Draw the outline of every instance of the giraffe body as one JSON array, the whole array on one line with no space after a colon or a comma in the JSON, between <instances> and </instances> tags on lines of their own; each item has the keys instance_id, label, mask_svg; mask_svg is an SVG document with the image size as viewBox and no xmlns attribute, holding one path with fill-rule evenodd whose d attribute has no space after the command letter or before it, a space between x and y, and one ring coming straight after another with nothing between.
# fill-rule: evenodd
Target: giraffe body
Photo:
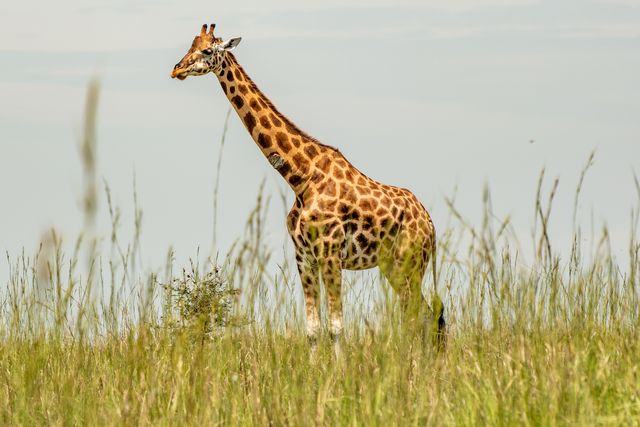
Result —
<instances>
[{"instance_id":1,"label":"giraffe body","mask_svg":"<svg viewBox=\"0 0 640 427\"><path fill-rule=\"evenodd\" d=\"M232 39L226 42L213 36L213 24L208 33L205 25L182 60L173 68L172 77L183 79L190 75L200 75L212 72L218 77L221 87L252 137L269 162L287 182L295 194L295 202L287 217L287 228L295 247L296 261L304 292L308 327L313 334L321 327L319 302L320 284L325 284L332 331L338 332L342 326L341 278L342 270L358 270L378 267L400 297L404 308L415 315L423 307L428 307L421 293L421 284L430 259L435 260L435 229L427 210L409 190L382 184L366 176L348 162L339 150L321 143L298 128L275 108L268 98L260 91L229 51L238 44L240 39ZM444 329L444 321L440 310L435 315L440 326ZM433 267L435 287L435 261Z\"/></svg>"}]
</instances>

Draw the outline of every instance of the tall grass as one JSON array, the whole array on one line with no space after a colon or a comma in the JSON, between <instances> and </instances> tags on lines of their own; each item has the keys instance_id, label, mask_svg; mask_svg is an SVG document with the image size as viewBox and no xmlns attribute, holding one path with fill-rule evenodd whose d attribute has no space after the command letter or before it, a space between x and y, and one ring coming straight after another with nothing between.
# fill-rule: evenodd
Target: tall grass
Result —
<instances>
[{"instance_id":1,"label":"tall grass","mask_svg":"<svg viewBox=\"0 0 640 427\"><path fill-rule=\"evenodd\" d=\"M348 322L338 350L329 339L312 345L301 331L298 278L285 260L275 264L276 254L264 242L264 216L271 200L261 191L247 222L246 232L226 255L215 259L203 269L196 260L187 269L176 268L170 251L165 270L143 276L135 266L142 215L136 204L136 233L126 247L118 231L120 216L105 183L105 195L112 222L108 254L103 254L82 235L71 254L62 253L61 239L53 231L36 255L7 256L11 268L0 306L0 423L7 425L53 424L114 425L128 424L253 425L477 425L636 424L640 418L639 253L640 185L635 181L639 196L629 224L629 266L620 266L612 255L605 228L595 248L582 248L580 227L575 225L570 255L565 261L554 248L548 226L559 181L547 182L543 171L534 200L533 261L525 265L509 218L497 219L492 211L490 190L485 191L481 224L471 225L450 198L446 200L451 214L447 226L440 232L439 289L445 303L449 327L446 351L438 353L414 332L400 328L393 296L365 295L360 301L367 314ZM96 201L87 191L87 231ZM576 206L587 170L593 157L589 158L576 190ZM382 289L373 277L361 289ZM95 111L97 88L86 111ZM95 186L95 174L89 174L88 192Z\"/></svg>"}]
</instances>

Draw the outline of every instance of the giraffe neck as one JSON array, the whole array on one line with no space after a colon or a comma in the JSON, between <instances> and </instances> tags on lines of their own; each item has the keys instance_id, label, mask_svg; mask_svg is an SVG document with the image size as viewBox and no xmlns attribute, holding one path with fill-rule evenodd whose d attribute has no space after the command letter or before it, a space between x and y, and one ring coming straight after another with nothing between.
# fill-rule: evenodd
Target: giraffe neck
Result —
<instances>
[{"instance_id":1,"label":"giraffe neck","mask_svg":"<svg viewBox=\"0 0 640 427\"><path fill-rule=\"evenodd\" d=\"M297 195L302 193L317 171L314 160L321 153L334 149L320 143L296 127L292 122L279 112L266 96L261 92L239 64L231 53L227 53L220 70L216 75L224 92L257 145L271 164L287 182Z\"/></svg>"}]
</instances>

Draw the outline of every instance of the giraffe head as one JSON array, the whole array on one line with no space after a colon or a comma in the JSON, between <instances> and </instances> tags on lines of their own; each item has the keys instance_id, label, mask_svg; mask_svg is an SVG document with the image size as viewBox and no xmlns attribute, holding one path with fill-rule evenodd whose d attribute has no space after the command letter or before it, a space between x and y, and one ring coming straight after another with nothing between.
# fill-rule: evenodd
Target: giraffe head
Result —
<instances>
[{"instance_id":1,"label":"giraffe head","mask_svg":"<svg viewBox=\"0 0 640 427\"><path fill-rule=\"evenodd\" d=\"M225 57L227 51L231 50L240 43L241 37L232 38L226 41L215 37L213 33L216 24L211 24L207 32L207 24L204 24L199 35L195 37L190 48L183 58L174 67L171 73L171 77L183 80L188 76L194 76L203 75L212 72L216 74L221 70L221 65Z\"/></svg>"}]
</instances>

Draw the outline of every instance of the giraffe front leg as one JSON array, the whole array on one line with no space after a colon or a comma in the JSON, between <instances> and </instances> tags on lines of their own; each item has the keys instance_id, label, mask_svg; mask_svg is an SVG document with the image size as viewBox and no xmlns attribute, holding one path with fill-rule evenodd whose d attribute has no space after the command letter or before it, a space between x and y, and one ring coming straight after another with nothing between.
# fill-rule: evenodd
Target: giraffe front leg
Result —
<instances>
[{"instance_id":1,"label":"giraffe front leg","mask_svg":"<svg viewBox=\"0 0 640 427\"><path fill-rule=\"evenodd\" d=\"M343 311L341 293L342 277L341 279L342 267L339 257L333 257L325 260L322 267L322 278L325 288L327 297L330 325L330 332L335 338L342 332L343 324Z\"/></svg>"},{"instance_id":2,"label":"giraffe front leg","mask_svg":"<svg viewBox=\"0 0 640 427\"><path fill-rule=\"evenodd\" d=\"M303 253L296 254L297 265L303 289L305 300L305 305L307 328L307 334L311 337L315 337L320 329L320 294L319 271L317 265L310 263Z\"/></svg>"}]
</instances>

